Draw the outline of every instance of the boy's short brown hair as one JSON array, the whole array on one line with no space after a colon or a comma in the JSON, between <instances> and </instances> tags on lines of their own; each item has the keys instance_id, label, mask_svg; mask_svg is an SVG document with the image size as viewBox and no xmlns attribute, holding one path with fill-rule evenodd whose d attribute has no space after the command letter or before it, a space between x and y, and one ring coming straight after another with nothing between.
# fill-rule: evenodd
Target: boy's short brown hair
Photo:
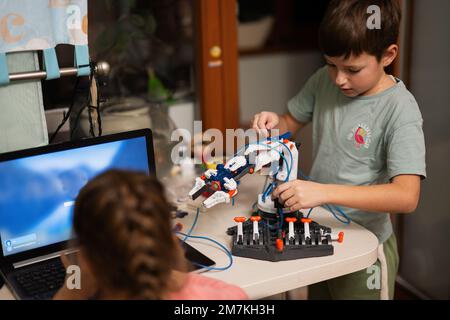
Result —
<instances>
[{"instance_id":1,"label":"boy's short brown hair","mask_svg":"<svg viewBox=\"0 0 450 320\"><path fill-rule=\"evenodd\" d=\"M364 52L375 56L379 62L385 50L392 44L397 42L401 17L401 12L397 0L332 0L329 5L320 26L319 33L319 45L324 54L331 57L336 57L345 56L346 59L352 55L358 56ZM367 13L367 8L372 5L377 5L380 9L381 29L376 28L370 29L366 25L371 13Z\"/></svg>"}]
</instances>

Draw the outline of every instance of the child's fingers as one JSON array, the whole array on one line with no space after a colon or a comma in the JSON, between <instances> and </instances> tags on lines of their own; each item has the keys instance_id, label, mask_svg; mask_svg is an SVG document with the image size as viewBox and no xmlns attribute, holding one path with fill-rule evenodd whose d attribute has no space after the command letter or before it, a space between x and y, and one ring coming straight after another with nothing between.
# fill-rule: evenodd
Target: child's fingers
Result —
<instances>
[{"instance_id":1,"label":"child's fingers","mask_svg":"<svg viewBox=\"0 0 450 320\"><path fill-rule=\"evenodd\" d=\"M278 123L274 117L270 117L270 115L267 120L266 127L269 130L273 129Z\"/></svg>"},{"instance_id":2,"label":"child's fingers","mask_svg":"<svg viewBox=\"0 0 450 320\"><path fill-rule=\"evenodd\" d=\"M280 193L278 198L283 202L286 203L286 201L295 195L295 191L292 189L294 188L290 188Z\"/></svg>"},{"instance_id":3,"label":"child's fingers","mask_svg":"<svg viewBox=\"0 0 450 320\"><path fill-rule=\"evenodd\" d=\"M294 206L289 207L290 211L295 211L299 210L304 209L301 205L297 203L297 204L292 205Z\"/></svg>"},{"instance_id":4,"label":"child's fingers","mask_svg":"<svg viewBox=\"0 0 450 320\"><path fill-rule=\"evenodd\" d=\"M77 253L76 252L74 253L63 253L60 257L62 262L66 269L71 265L78 265Z\"/></svg>"},{"instance_id":5,"label":"child's fingers","mask_svg":"<svg viewBox=\"0 0 450 320\"><path fill-rule=\"evenodd\" d=\"M257 130L258 129L259 114L256 114L253 119L252 124L252 128Z\"/></svg>"},{"instance_id":6,"label":"child's fingers","mask_svg":"<svg viewBox=\"0 0 450 320\"><path fill-rule=\"evenodd\" d=\"M258 114L256 115L255 115L252 126L252 128L256 130L258 134L262 135L262 138L264 138L268 136L267 131L263 125L262 127L260 126L261 120L261 116L262 115Z\"/></svg>"},{"instance_id":7,"label":"child's fingers","mask_svg":"<svg viewBox=\"0 0 450 320\"><path fill-rule=\"evenodd\" d=\"M280 185L276 188L275 189L272 194L274 196L272 197L278 198L280 194L291 187L291 182L287 182Z\"/></svg>"},{"instance_id":8,"label":"child's fingers","mask_svg":"<svg viewBox=\"0 0 450 320\"><path fill-rule=\"evenodd\" d=\"M62 262L62 263L67 270L67 267L71 265L71 264L66 254L64 253L62 254L61 254L60 258Z\"/></svg>"},{"instance_id":9,"label":"child's fingers","mask_svg":"<svg viewBox=\"0 0 450 320\"><path fill-rule=\"evenodd\" d=\"M266 129L266 125L268 121L268 119L267 115L261 115L258 120L257 124L259 129Z\"/></svg>"},{"instance_id":10,"label":"child's fingers","mask_svg":"<svg viewBox=\"0 0 450 320\"><path fill-rule=\"evenodd\" d=\"M298 200L294 197L290 197L286 202L285 200L284 206L289 208L292 209L295 205L299 204Z\"/></svg>"}]
</instances>

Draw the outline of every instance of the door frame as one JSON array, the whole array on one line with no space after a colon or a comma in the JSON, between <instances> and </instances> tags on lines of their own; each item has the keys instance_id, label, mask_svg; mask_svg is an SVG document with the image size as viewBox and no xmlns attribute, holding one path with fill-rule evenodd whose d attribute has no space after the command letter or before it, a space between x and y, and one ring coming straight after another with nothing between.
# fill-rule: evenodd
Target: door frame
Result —
<instances>
[{"instance_id":1,"label":"door frame","mask_svg":"<svg viewBox=\"0 0 450 320\"><path fill-rule=\"evenodd\" d=\"M237 16L237 2L233 0L194 0L196 44L196 91L199 102L203 130L214 128L218 129L224 133L226 129L234 129L239 127L238 59L237 32L238 23Z\"/></svg>"}]
</instances>

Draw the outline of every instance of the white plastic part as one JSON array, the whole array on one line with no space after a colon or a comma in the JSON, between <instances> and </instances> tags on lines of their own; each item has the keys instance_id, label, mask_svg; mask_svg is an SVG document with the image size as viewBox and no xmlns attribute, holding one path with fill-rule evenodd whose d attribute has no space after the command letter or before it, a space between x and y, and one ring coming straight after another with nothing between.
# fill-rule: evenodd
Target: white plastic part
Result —
<instances>
[{"instance_id":1,"label":"white plastic part","mask_svg":"<svg viewBox=\"0 0 450 320\"><path fill-rule=\"evenodd\" d=\"M343 232L340 232L338 233L332 233L330 234L332 242L333 241L343 242L341 241L344 239L340 239L340 234L342 233L342 237L343 236Z\"/></svg>"},{"instance_id":2,"label":"white plastic part","mask_svg":"<svg viewBox=\"0 0 450 320\"><path fill-rule=\"evenodd\" d=\"M311 239L309 227L309 223L308 222L304 222L304 226L305 240L307 239Z\"/></svg>"},{"instance_id":3,"label":"white plastic part","mask_svg":"<svg viewBox=\"0 0 450 320\"><path fill-rule=\"evenodd\" d=\"M288 236L289 240L292 239L296 238L295 237L294 232L294 224L293 222L289 222L289 229Z\"/></svg>"},{"instance_id":4,"label":"white plastic part","mask_svg":"<svg viewBox=\"0 0 450 320\"><path fill-rule=\"evenodd\" d=\"M294 142L290 141L284 144L287 146L285 147L281 144L281 151L286 161L286 163L283 159L283 164L279 171L277 175L277 179L281 181L291 181L297 179L298 154L298 150ZM286 179L288 173L289 173L289 177ZM286 149L289 148L290 152ZM292 161L291 159L291 155L292 153ZM291 171L288 170L290 167ZM287 161L287 166L286 164Z\"/></svg>"},{"instance_id":5,"label":"white plastic part","mask_svg":"<svg viewBox=\"0 0 450 320\"><path fill-rule=\"evenodd\" d=\"M263 142L259 144L253 144L249 146L248 146L244 153L245 157L246 156L253 152L258 151L267 150L267 151L271 149L273 147L270 145L266 143L268 142Z\"/></svg>"},{"instance_id":6,"label":"white plastic part","mask_svg":"<svg viewBox=\"0 0 450 320\"><path fill-rule=\"evenodd\" d=\"M243 239L243 224L242 222L238 222L237 225L237 237L238 241L240 237L241 238Z\"/></svg>"},{"instance_id":7,"label":"white plastic part","mask_svg":"<svg viewBox=\"0 0 450 320\"><path fill-rule=\"evenodd\" d=\"M264 166L273 162L277 162L279 160L280 156L279 152L275 151L276 150L272 150L267 152L262 153L256 157L255 162L255 172L259 171Z\"/></svg>"},{"instance_id":8,"label":"white plastic part","mask_svg":"<svg viewBox=\"0 0 450 320\"><path fill-rule=\"evenodd\" d=\"M237 185L236 181L232 178L230 179L225 177L224 180L225 181L224 186L227 190L235 190L237 189Z\"/></svg>"},{"instance_id":9,"label":"white plastic part","mask_svg":"<svg viewBox=\"0 0 450 320\"><path fill-rule=\"evenodd\" d=\"M204 201L203 200L203 204L206 208L210 208L220 203L229 203L231 198L229 194L223 191L217 191Z\"/></svg>"},{"instance_id":10,"label":"white plastic part","mask_svg":"<svg viewBox=\"0 0 450 320\"><path fill-rule=\"evenodd\" d=\"M253 240L256 241L256 237L258 237L259 240L259 232L258 225L258 221L253 221Z\"/></svg>"},{"instance_id":11,"label":"white plastic part","mask_svg":"<svg viewBox=\"0 0 450 320\"><path fill-rule=\"evenodd\" d=\"M259 210L270 213L277 213L278 211L277 207L276 209L275 206L274 201L272 200L270 195L265 198L265 201L263 201L262 196L262 194L259 194L258 197L258 201L257 206ZM289 208L284 208L282 209L283 213L288 213L290 212Z\"/></svg>"},{"instance_id":12,"label":"white plastic part","mask_svg":"<svg viewBox=\"0 0 450 320\"><path fill-rule=\"evenodd\" d=\"M277 211L277 210L274 205L274 203L269 195L267 198L266 196L265 201L263 201L262 196L262 194L259 194L258 197L258 209L265 212L272 213L276 213Z\"/></svg>"},{"instance_id":13,"label":"white plastic part","mask_svg":"<svg viewBox=\"0 0 450 320\"><path fill-rule=\"evenodd\" d=\"M246 165L247 163L245 156L238 156L231 159L225 164L224 168L229 170L231 171L235 171L240 168Z\"/></svg>"},{"instance_id":14,"label":"white plastic part","mask_svg":"<svg viewBox=\"0 0 450 320\"><path fill-rule=\"evenodd\" d=\"M208 169L204 174L206 178L211 179L209 178L213 175L215 176L217 174L217 170L213 169Z\"/></svg>"},{"instance_id":15,"label":"white plastic part","mask_svg":"<svg viewBox=\"0 0 450 320\"><path fill-rule=\"evenodd\" d=\"M191 199L193 195L204 186L205 186L205 181L198 177L195 180L195 184L194 188L192 188L188 195Z\"/></svg>"}]
</instances>

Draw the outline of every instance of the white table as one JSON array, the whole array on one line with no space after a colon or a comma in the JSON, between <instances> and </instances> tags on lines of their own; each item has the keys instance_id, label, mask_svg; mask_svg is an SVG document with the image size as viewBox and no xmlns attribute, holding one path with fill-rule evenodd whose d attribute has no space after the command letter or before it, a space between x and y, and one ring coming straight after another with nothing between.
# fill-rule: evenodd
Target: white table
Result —
<instances>
[{"instance_id":1,"label":"white table","mask_svg":"<svg viewBox=\"0 0 450 320\"><path fill-rule=\"evenodd\" d=\"M312 212L310 217L318 223L332 228L333 232L344 231L344 243L333 243L335 249L333 256L301 259L288 261L272 262L239 257L233 257L234 262L231 268L224 271L207 271L204 275L238 285L244 289L251 299L259 299L357 271L369 266L377 260L377 254L378 240L374 234L353 222L349 225L343 224L334 218L331 213L321 208L315 208ZM235 225L234 216L251 216L251 206L262 189L264 182L264 177L257 175L249 175L243 178L234 206L230 204L221 204L205 212L201 212L196 226L192 235L204 235L212 238L230 249L231 237L226 234L226 228ZM229 259L225 253L210 242L204 240L192 239L187 242L217 262L216 266L222 267L228 265ZM191 208L189 216L179 220L185 226L183 231L188 231L195 216L195 210Z\"/></svg>"},{"instance_id":2,"label":"white table","mask_svg":"<svg viewBox=\"0 0 450 320\"><path fill-rule=\"evenodd\" d=\"M343 244L334 242L334 254L330 256L275 262L264 261L238 257L233 257L234 261L232 267L224 271L209 271L202 274L212 278L216 278L242 287L251 299L259 299L357 271L365 268L376 262L378 241L374 234L353 222L349 225L342 224L333 217L331 213L321 208L315 208L310 217L318 223L332 228L333 232L345 231ZM201 212L196 226L192 234L207 236L219 242L230 249L231 237L226 234L226 229L236 223L232 220L236 216L251 216L251 207L263 187L265 177L258 175L249 175L243 178L234 205L228 204L221 204L214 207L205 212ZM229 259L227 255L214 244L208 241L196 239L192 239L187 242L208 256L216 262L216 266L221 267L228 265ZM195 208L186 209L190 214L184 218L179 220L184 226L183 232L189 230L195 216ZM14 299L11 293L5 285L0 292L0 299Z\"/></svg>"}]
</instances>

